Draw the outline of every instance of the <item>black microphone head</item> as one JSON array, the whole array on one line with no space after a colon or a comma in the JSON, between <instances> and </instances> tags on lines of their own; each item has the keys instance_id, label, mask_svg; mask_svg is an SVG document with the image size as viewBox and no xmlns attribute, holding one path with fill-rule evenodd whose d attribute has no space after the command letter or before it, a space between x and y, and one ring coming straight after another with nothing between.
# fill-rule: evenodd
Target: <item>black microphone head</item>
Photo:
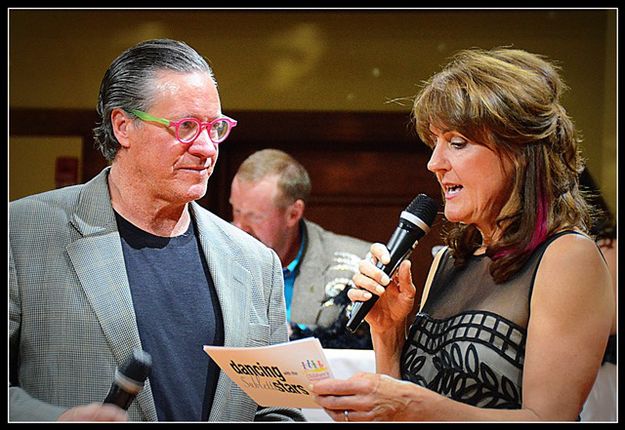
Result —
<instances>
[{"instance_id":1,"label":"black microphone head","mask_svg":"<svg viewBox=\"0 0 625 430\"><path fill-rule=\"evenodd\" d=\"M125 377L142 384L147 378L151 369L152 360L150 354L140 349L134 349L132 356L127 359L119 370Z\"/></svg>"},{"instance_id":2,"label":"black microphone head","mask_svg":"<svg viewBox=\"0 0 625 430\"><path fill-rule=\"evenodd\" d=\"M430 229L437 214L437 203L431 198L424 194L418 194L400 215L399 224L386 245L390 255L390 260L387 264L377 263L376 267L382 269L385 274L391 277L402 261L407 258L418 242ZM374 295L366 301L354 303L350 318L346 326L348 330L354 333L369 311L376 302L379 296Z\"/></svg>"},{"instance_id":3,"label":"black microphone head","mask_svg":"<svg viewBox=\"0 0 625 430\"><path fill-rule=\"evenodd\" d=\"M436 216L437 215L438 207L437 203L430 197L425 194L418 194L412 201L408 206L405 211L410 214L413 215L419 219L429 227L431 227Z\"/></svg>"}]
</instances>

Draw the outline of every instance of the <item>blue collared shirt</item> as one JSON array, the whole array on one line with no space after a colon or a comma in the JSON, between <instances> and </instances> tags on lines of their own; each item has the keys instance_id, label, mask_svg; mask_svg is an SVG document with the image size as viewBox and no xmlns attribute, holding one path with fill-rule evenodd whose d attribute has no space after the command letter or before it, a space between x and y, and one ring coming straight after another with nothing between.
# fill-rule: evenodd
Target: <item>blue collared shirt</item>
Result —
<instances>
[{"instance_id":1,"label":"blue collared shirt","mask_svg":"<svg viewBox=\"0 0 625 430\"><path fill-rule=\"evenodd\" d=\"M282 269L284 278L286 313L287 321L291 322L290 321L290 314L292 297L293 295L294 283L297 273L298 266L299 266L305 245L305 241L303 239L297 255L294 260L289 263L286 268Z\"/></svg>"}]
</instances>

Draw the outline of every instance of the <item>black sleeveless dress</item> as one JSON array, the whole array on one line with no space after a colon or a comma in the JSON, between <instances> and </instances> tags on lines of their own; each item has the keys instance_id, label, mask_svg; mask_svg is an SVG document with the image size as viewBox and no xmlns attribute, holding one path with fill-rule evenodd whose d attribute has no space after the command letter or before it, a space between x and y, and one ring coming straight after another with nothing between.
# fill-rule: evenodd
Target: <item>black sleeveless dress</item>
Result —
<instances>
[{"instance_id":1,"label":"black sleeveless dress","mask_svg":"<svg viewBox=\"0 0 625 430\"><path fill-rule=\"evenodd\" d=\"M488 271L490 258L485 255L472 257L463 268L454 267L449 248L444 252L432 283L426 303L411 326L401 357L401 378L418 384L457 401L484 408L519 409L522 403L522 381L530 299L538 265L548 244L563 234L577 234L569 230L552 236L537 248L521 270L504 283L495 284Z\"/></svg>"}]
</instances>

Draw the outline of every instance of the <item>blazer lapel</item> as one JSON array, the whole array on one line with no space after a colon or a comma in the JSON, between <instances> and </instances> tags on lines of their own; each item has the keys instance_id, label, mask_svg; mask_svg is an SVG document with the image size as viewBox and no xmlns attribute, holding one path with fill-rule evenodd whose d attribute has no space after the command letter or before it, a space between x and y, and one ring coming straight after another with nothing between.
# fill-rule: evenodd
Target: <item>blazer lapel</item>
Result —
<instances>
[{"instance_id":1,"label":"blazer lapel","mask_svg":"<svg viewBox=\"0 0 625 430\"><path fill-rule=\"evenodd\" d=\"M198 229L201 247L206 259L214 283L221 307L224 324L224 346L230 346L241 345L248 336L247 330L250 317L248 310L251 298L250 283L250 273L232 259L231 251L224 239L224 232L206 215L196 209L196 203L192 203L191 207Z\"/></svg>"},{"instance_id":2,"label":"blazer lapel","mask_svg":"<svg viewBox=\"0 0 625 430\"><path fill-rule=\"evenodd\" d=\"M121 365L131 353L133 348L141 348L141 344L125 266L121 242L109 196L106 177L108 168L86 185L81 193L80 200L71 223L82 236L67 246L67 252L87 297L99 321L117 364ZM137 397L138 404L147 419L157 420L156 411L148 379L144 388Z\"/></svg>"},{"instance_id":3,"label":"blazer lapel","mask_svg":"<svg viewBox=\"0 0 625 430\"><path fill-rule=\"evenodd\" d=\"M224 346L238 346L245 345L248 334L248 330L250 319L249 315L251 295L250 287L251 283L250 274L232 258L231 251L224 239L224 232L210 219L208 215L199 210L196 203L192 203L191 207L197 224L201 247L206 259L215 286L221 309L224 326ZM230 399L233 383L224 372L220 372L210 415L210 420L221 420L223 412L231 408Z\"/></svg>"}]
</instances>

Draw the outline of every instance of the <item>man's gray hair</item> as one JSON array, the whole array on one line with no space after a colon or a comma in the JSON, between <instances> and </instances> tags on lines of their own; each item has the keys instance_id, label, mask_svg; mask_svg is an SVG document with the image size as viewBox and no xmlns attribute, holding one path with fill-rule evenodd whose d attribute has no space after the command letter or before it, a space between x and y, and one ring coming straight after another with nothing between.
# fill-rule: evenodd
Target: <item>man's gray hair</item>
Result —
<instances>
[{"instance_id":1,"label":"man's gray hair","mask_svg":"<svg viewBox=\"0 0 625 430\"><path fill-rule=\"evenodd\" d=\"M114 159L120 146L113 132L111 120L111 113L113 109L120 108L128 112L133 109L144 111L148 111L153 102L155 83L159 71L195 72L207 72L217 85L213 72L206 59L184 42L167 39L155 39L142 42L126 50L113 61L106 72L101 83L98 99L97 110L99 117L99 123L94 129L95 144L109 163Z\"/></svg>"}]
</instances>

